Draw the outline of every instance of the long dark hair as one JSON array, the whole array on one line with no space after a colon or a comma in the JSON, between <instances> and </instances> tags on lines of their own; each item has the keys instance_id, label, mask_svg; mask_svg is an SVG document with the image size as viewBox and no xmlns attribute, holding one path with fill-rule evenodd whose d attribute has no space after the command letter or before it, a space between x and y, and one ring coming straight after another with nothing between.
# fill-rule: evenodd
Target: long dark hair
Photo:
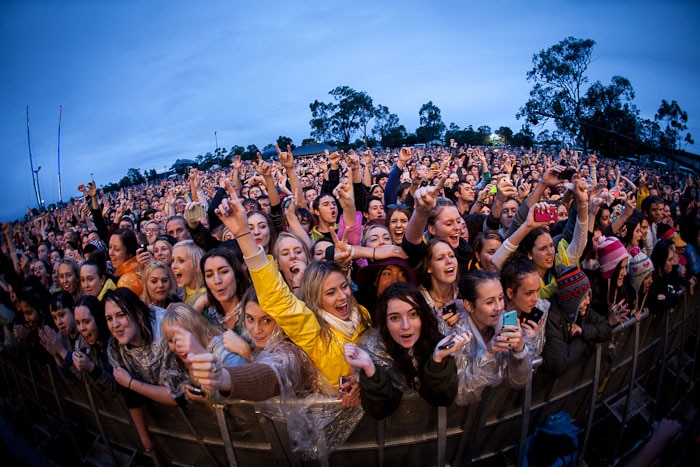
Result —
<instances>
[{"instance_id":1,"label":"long dark hair","mask_svg":"<svg viewBox=\"0 0 700 467\"><path fill-rule=\"evenodd\" d=\"M206 289L209 303L214 305L218 313L223 317L229 311L223 309L221 304L215 298L209 289L206 285L206 281L204 269L205 263L209 258L220 257L226 261L232 269L236 280L236 289L235 296L240 300L247 289L251 288L252 286L248 271L244 269L241 263L234 252L224 247L218 247L207 252L201 259L200 264L200 268Z\"/></svg>"},{"instance_id":2,"label":"long dark hair","mask_svg":"<svg viewBox=\"0 0 700 467\"><path fill-rule=\"evenodd\" d=\"M97 325L98 333L97 341L104 345L108 342L110 334L106 321L105 316L103 303L94 296L84 295L78 299L75 305L76 308L80 306L88 308Z\"/></svg>"},{"instance_id":3,"label":"long dark hair","mask_svg":"<svg viewBox=\"0 0 700 467\"><path fill-rule=\"evenodd\" d=\"M144 345L150 345L153 341L154 335L151 321L153 317L153 313L149 307L141 301L135 293L126 287L120 287L113 290L108 290L103 297L103 303L110 301L120 308L140 330L141 335ZM113 350L117 351L119 344L116 339L111 339L110 344Z\"/></svg>"},{"instance_id":4,"label":"long dark hair","mask_svg":"<svg viewBox=\"0 0 700 467\"><path fill-rule=\"evenodd\" d=\"M422 366L431 357L437 342L444 337L439 332L436 317L417 286L406 282L399 282L389 286L380 297L377 316L379 332L385 344L388 353L392 358L396 367L405 378L409 385L414 386ZM388 329L387 320L388 302L394 299L398 299L413 306L421 321L421 334L412 349L405 349L392 339ZM417 366L413 365L413 357L417 362Z\"/></svg>"}]
</instances>

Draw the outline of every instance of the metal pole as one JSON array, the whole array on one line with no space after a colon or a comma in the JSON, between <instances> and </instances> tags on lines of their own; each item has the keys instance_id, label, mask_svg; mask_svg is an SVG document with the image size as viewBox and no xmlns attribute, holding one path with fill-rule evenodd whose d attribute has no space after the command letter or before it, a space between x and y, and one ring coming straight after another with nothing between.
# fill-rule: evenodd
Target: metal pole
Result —
<instances>
[{"instance_id":1,"label":"metal pole","mask_svg":"<svg viewBox=\"0 0 700 467\"><path fill-rule=\"evenodd\" d=\"M41 209L42 207L41 199L36 178L37 171L34 170L33 162L33 158L31 148L30 134L29 111L29 105L27 105L26 110L27 128L28 148L29 152L30 168L32 172L32 177L33 185L37 201L38 208Z\"/></svg>"},{"instance_id":2,"label":"metal pole","mask_svg":"<svg viewBox=\"0 0 700 467\"><path fill-rule=\"evenodd\" d=\"M446 431L447 423L446 406L439 406L437 409L438 422L437 431L437 467L444 467L446 464Z\"/></svg>"},{"instance_id":3,"label":"metal pole","mask_svg":"<svg viewBox=\"0 0 700 467\"><path fill-rule=\"evenodd\" d=\"M61 125L62 109L62 105L60 105L59 108L58 136L57 152L57 156L58 164L57 162L58 170L58 185L59 203L63 203L62 195L61 176L61 170L60 147L60 143Z\"/></svg>"},{"instance_id":4,"label":"metal pole","mask_svg":"<svg viewBox=\"0 0 700 467\"><path fill-rule=\"evenodd\" d=\"M579 465L584 465L584 458L588 445L590 434L594 419L599 383L600 379L601 363L603 344L599 342L596 346L595 365L594 376L591 387L591 397L589 403L588 417L582 445L581 446L579 461Z\"/></svg>"}]
</instances>

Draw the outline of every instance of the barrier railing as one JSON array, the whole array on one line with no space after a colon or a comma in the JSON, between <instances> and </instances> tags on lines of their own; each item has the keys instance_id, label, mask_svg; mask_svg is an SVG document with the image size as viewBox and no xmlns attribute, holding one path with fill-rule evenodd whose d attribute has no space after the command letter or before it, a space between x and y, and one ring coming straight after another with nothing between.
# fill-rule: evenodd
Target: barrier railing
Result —
<instances>
[{"instance_id":1,"label":"barrier railing","mask_svg":"<svg viewBox=\"0 0 700 467\"><path fill-rule=\"evenodd\" d=\"M659 417L673 408L694 387L696 375L695 354L700 343L700 301L697 296L685 297L677 307L657 318L644 313L639 320L634 318L614 329L612 343L598 344L593 355L555 380L539 370L541 358L533 363L534 378L524 388L515 390L502 386L485 390L481 401L468 407L432 408L417 397L406 398L395 413L386 420L376 421L365 415L347 441L329 457L313 463L324 465L468 465L503 455L517 465L523 465L525 438L550 414L564 409L581 428L581 458L586 457L592 429L606 417L595 414L603 407L620 423L614 452L619 452L623 435L631 418L641 413L650 419ZM2 357L0 393L5 418L35 428L31 435L37 440L46 437L65 440L63 448L72 450L80 460L100 456L103 465L129 465L140 448L140 442L128 412L120 397L98 391L86 383L72 384L59 376L52 366L31 361L26 357ZM293 454L285 424L267 417L247 401L218 403L192 403L177 409L152 403L146 406L149 429L162 459L170 463L193 465L306 465ZM661 405L661 390L669 380L674 384L669 397L667 389Z\"/></svg>"}]
</instances>

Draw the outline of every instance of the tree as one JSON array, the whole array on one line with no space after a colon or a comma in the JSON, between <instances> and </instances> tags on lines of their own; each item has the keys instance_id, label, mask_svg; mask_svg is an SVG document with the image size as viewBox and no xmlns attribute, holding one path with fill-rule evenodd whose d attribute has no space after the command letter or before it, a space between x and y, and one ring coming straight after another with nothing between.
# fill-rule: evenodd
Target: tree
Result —
<instances>
[{"instance_id":1,"label":"tree","mask_svg":"<svg viewBox=\"0 0 700 467\"><path fill-rule=\"evenodd\" d=\"M513 146L532 147L535 142L535 135L530 126L526 124L522 126L520 131L514 135L511 141L511 145Z\"/></svg>"},{"instance_id":2,"label":"tree","mask_svg":"<svg viewBox=\"0 0 700 467\"><path fill-rule=\"evenodd\" d=\"M131 182L127 185L134 185L139 184L144 182L145 180L143 176L137 168L129 168L126 177Z\"/></svg>"},{"instance_id":3,"label":"tree","mask_svg":"<svg viewBox=\"0 0 700 467\"><path fill-rule=\"evenodd\" d=\"M302 140L302 146L306 145L317 144L318 144L316 139L312 138L306 138Z\"/></svg>"},{"instance_id":4,"label":"tree","mask_svg":"<svg viewBox=\"0 0 700 467\"><path fill-rule=\"evenodd\" d=\"M497 130L496 129L495 134L498 135L501 144L508 146L512 144L513 135L513 131L508 127L502 126Z\"/></svg>"},{"instance_id":5,"label":"tree","mask_svg":"<svg viewBox=\"0 0 700 467\"><path fill-rule=\"evenodd\" d=\"M286 136L279 136L276 141L277 145L284 151L285 151L288 144L293 150L296 146L293 143L293 139Z\"/></svg>"},{"instance_id":6,"label":"tree","mask_svg":"<svg viewBox=\"0 0 700 467\"><path fill-rule=\"evenodd\" d=\"M347 148L355 132L360 131L365 140L368 136L370 122L374 116L375 112L372 99L368 94L362 91L357 91L347 86L340 86L328 92L336 101L327 103L316 100L310 104L313 119L309 121L312 130L310 135L317 141L329 142L335 139Z\"/></svg>"},{"instance_id":7,"label":"tree","mask_svg":"<svg viewBox=\"0 0 700 467\"><path fill-rule=\"evenodd\" d=\"M442 139L442 136L445 131L445 125L442 121L440 109L431 100L427 103L422 105L419 111L420 127L416 129L416 135L419 141L424 143L428 143L432 141Z\"/></svg>"},{"instance_id":8,"label":"tree","mask_svg":"<svg viewBox=\"0 0 700 467\"><path fill-rule=\"evenodd\" d=\"M245 152L245 148L241 146L237 145L234 145L229 152L229 153L231 156L236 155L241 155Z\"/></svg>"},{"instance_id":9,"label":"tree","mask_svg":"<svg viewBox=\"0 0 700 467\"><path fill-rule=\"evenodd\" d=\"M592 84L587 91L582 101L585 115L582 119L582 133L590 146L608 155L634 154L638 146L638 110L632 102L635 96L632 86L628 79L620 76L613 76L611 84L606 86L598 81Z\"/></svg>"},{"instance_id":10,"label":"tree","mask_svg":"<svg viewBox=\"0 0 700 467\"><path fill-rule=\"evenodd\" d=\"M586 71L592 59L592 51L596 41L589 39L580 39L569 37L556 44L534 55L532 61L534 66L527 74L527 80L534 82L534 86L530 93L530 98L518 112L516 118L525 118L526 122L535 125L543 124L553 118L558 129L574 138L580 134L581 120L583 116L582 99L584 91L582 87L587 82Z\"/></svg>"},{"instance_id":11,"label":"tree","mask_svg":"<svg viewBox=\"0 0 700 467\"><path fill-rule=\"evenodd\" d=\"M257 146L253 144L251 144L247 146L246 150L242 155L242 159L249 160L255 160L257 156L257 152L259 152L259 150Z\"/></svg>"},{"instance_id":12,"label":"tree","mask_svg":"<svg viewBox=\"0 0 700 467\"><path fill-rule=\"evenodd\" d=\"M315 141L327 142L331 141L332 136L331 123L331 113L333 112L334 105L331 103L326 103L316 100L310 104L310 109L312 114L312 118L309 122L311 129L311 136Z\"/></svg>"},{"instance_id":13,"label":"tree","mask_svg":"<svg viewBox=\"0 0 700 467\"><path fill-rule=\"evenodd\" d=\"M390 112L387 106L379 105L375 109L374 118L375 116L375 123L371 133L380 140L383 147L400 147L407 130L399 122L399 117L395 114ZM395 144L401 140L398 145Z\"/></svg>"},{"instance_id":14,"label":"tree","mask_svg":"<svg viewBox=\"0 0 700 467\"><path fill-rule=\"evenodd\" d=\"M669 104L664 98L653 120L658 124L661 131L659 135L659 145L662 149L671 150L680 150L683 142L694 144L691 134L687 132L683 138L682 133L687 130L687 123L688 117L687 112L682 110L678 103L674 100Z\"/></svg>"}]
</instances>

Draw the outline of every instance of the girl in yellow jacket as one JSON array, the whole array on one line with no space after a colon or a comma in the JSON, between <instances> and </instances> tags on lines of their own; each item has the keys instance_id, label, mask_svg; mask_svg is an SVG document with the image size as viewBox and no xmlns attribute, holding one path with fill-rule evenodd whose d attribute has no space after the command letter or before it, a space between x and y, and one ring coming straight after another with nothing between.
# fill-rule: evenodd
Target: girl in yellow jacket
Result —
<instances>
[{"instance_id":1,"label":"girl in yellow jacket","mask_svg":"<svg viewBox=\"0 0 700 467\"><path fill-rule=\"evenodd\" d=\"M361 333L370 326L370 316L366 309L357 304L353 298L347 278L339 268L329 263L313 263L306 268L299 283L298 298L294 294L284 279L277 266L255 242L248 226L245 210L228 180L226 186L231 199L224 199L217 210L218 215L224 224L235 236L248 267L259 301L260 307L273 318L292 341L307 353L320 372L332 385L340 390L339 395L343 400L343 407L356 406L359 402L359 386L357 382L341 382L341 378L349 377L352 373L350 366L344 361L344 343L356 343Z\"/></svg>"}]
</instances>

